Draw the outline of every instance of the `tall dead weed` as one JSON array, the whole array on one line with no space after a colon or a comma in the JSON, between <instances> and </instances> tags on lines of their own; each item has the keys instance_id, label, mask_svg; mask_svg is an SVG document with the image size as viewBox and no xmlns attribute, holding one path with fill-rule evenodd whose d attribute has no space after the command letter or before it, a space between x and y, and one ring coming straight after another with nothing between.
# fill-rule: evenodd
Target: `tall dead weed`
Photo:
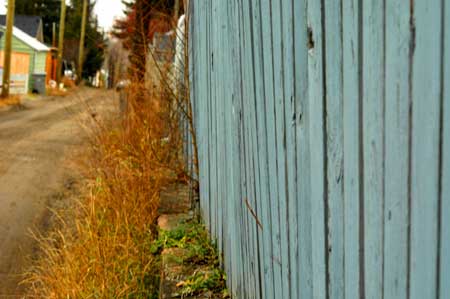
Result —
<instances>
[{"instance_id":1,"label":"tall dead weed","mask_svg":"<svg viewBox=\"0 0 450 299\"><path fill-rule=\"evenodd\" d=\"M177 126L171 118L170 105L160 93L155 93L138 86L131 86L128 91L128 107L126 116L106 122L95 121L95 126L90 127L90 137L91 145L81 161L87 180L87 195L83 198L69 211L60 212L54 229L46 236L37 236L43 253L25 281L30 287L30 297L51 298L157 298L159 273L158 258L151 253L151 242L158 236L155 227L160 189L178 178L183 171L183 164L180 154L180 141Z\"/></svg>"}]
</instances>

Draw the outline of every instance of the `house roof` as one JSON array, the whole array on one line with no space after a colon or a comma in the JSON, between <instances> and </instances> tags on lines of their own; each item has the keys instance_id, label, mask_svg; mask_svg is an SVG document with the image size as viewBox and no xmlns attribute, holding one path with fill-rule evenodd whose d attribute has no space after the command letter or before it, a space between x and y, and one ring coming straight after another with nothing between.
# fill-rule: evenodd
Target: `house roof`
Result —
<instances>
[{"instance_id":1,"label":"house roof","mask_svg":"<svg viewBox=\"0 0 450 299\"><path fill-rule=\"evenodd\" d=\"M50 51L50 48L48 47L44 44L40 42L35 38L29 35L16 27L13 27L13 36L14 36L26 44L30 47L37 51ZM0 27L3 31L6 30L6 26L0 26ZM0 36L1 39L4 35L2 31L2 36Z\"/></svg>"},{"instance_id":2,"label":"house roof","mask_svg":"<svg viewBox=\"0 0 450 299\"><path fill-rule=\"evenodd\" d=\"M39 27L42 21L41 17L37 16L36 16L15 15L14 20L14 26L18 28L26 33L31 36L36 38L39 30ZM5 25L6 23L6 15L0 15L0 25Z\"/></svg>"}]
</instances>

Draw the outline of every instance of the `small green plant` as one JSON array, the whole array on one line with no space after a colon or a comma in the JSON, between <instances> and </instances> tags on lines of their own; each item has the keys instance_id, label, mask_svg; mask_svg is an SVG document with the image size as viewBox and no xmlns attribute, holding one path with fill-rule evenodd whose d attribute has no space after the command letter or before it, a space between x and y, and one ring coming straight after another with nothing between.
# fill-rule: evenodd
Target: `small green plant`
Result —
<instances>
[{"instance_id":1,"label":"small green plant","mask_svg":"<svg viewBox=\"0 0 450 299\"><path fill-rule=\"evenodd\" d=\"M192 222L188 222L169 232L162 230L159 233L159 238L152 243L150 251L154 254L160 253L165 248L181 248L187 250L187 255L183 257L183 262L186 264L195 264L202 265L211 264L218 265L218 259L215 246L209 240L207 232L203 225Z\"/></svg>"},{"instance_id":2,"label":"small green plant","mask_svg":"<svg viewBox=\"0 0 450 299\"><path fill-rule=\"evenodd\" d=\"M170 258L177 260L187 268L196 272L186 277L186 279L177 285L181 288L179 294L181 297L188 296L194 296L206 293L214 294L214 298L229 298L226 288L226 276L222 269L221 269L216 247L211 242L204 226L200 224L191 221L183 224L171 231L159 230L159 238L155 240L151 245L150 252L155 255L160 254L164 249L175 248L183 249L184 255Z\"/></svg>"},{"instance_id":3,"label":"small green plant","mask_svg":"<svg viewBox=\"0 0 450 299\"><path fill-rule=\"evenodd\" d=\"M224 272L218 268L214 268L213 270L202 272L196 273L191 276L185 281L180 285L182 285L181 296L192 296L207 292L217 293L221 293L223 299L224 298L229 297L226 288L226 276Z\"/></svg>"}]
</instances>

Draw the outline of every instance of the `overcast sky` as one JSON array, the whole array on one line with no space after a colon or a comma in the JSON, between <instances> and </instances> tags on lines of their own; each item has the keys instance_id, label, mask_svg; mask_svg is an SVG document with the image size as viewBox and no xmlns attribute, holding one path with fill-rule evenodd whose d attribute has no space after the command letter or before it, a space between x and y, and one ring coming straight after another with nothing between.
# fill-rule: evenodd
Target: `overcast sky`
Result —
<instances>
[{"instance_id":1,"label":"overcast sky","mask_svg":"<svg viewBox=\"0 0 450 299\"><path fill-rule=\"evenodd\" d=\"M98 0L95 8L95 12L97 13L99 20L99 25L107 30L111 28L113 23L114 18L119 17L123 15L123 5L121 0ZM0 13L4 15L6 11L5 4L8 0L0 0ZM70 1L65 1L68 2Z\"/></svg>"}]
</instances>

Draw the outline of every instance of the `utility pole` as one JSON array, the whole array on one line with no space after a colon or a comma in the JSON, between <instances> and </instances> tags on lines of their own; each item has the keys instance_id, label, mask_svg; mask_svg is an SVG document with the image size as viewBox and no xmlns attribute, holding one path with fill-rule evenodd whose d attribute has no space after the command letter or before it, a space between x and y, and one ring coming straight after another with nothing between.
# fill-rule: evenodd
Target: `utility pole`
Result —
<instances>
[{"instance_id":1,"label":"utility pole","mask_svg":"<svg viewBox=\"0 0 450 299\"><path fill-rule=\"evenodd\" d=\"M55 49L56 45L56 24L54 21L52 24L52 47L54 47Z\"/></svg>"},{"instance_id":2,"label":"utility pole","mask_svg":"<svg viewBox=\"0 0 450 299\"><path fill-rule=\"evenodd\" d=\"M64 39L65 24L66 10L66 5L65 0L61 0L61 4L60 25L59 32L58 51L57 68L57 72L56 76L58 85L60 84L61 80L63 51Z\"/></svg>"},{"instance_id":3,"label":"utility pole","mask_svg":"<svg viewBox=\"0 0 450 299\"><path fill-rule=\"evenodd\" d=\"M177 27L179 15L180 5L180 0L175 0L174 11L174 19L175 27Z\"/></svg>"},{"instance_id":4,"label":"utility pole","mask_svg":"<svg viewBox=\"0 0 450 299\"><path fill-rule=\"evenodd\" d=\"M82 78L82 74L84 58L84 48L85 36L86 28L87 16L88 4L88 0L83 0L83 4L82 21L80 39L79 49L78 66L78 82L81 82Z\"/></svg>"},{"instance_id":5,"label":"utility pole","mask_svg":"<svg viewBox=\"0 0 450 299\"><path fill-rule=\"evenodd\" d=\"M2 98L6 98L9 96L10 86L10 77L11 63L12 41L12 37L14 20L15 8L15 0L8 0L7 17L7 22L5 39L4 54L3 74L2 89L2 95L1 93Z\"/></svg>"}]
</instances>

